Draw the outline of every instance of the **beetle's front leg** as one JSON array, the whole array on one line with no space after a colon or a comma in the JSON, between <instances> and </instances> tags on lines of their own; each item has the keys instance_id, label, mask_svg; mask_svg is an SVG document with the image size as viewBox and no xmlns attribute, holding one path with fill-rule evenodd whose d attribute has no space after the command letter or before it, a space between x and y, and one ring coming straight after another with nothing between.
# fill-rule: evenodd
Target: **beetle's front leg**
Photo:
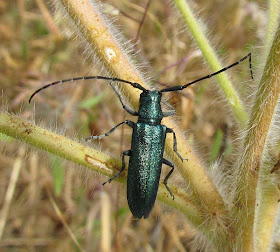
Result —
<instances>
[{"instance_id":1,"label":"beetle's front leg","mask_svg":"<svg viewBox=\"0 0 280 252\"><path fill-rule=\"evenodd\" d=\"M124 156L131 156L131 150L126 150L128 151L124 151L122 157L122 166L121 170L117 173L111 178L102 184L105 185L108 181L109 183L116 178L124 171L125 167L125 160Z\"/></svg>"},{"instance_id":2,"label":"beetle's front leg","mask_svg":"<svg viewBox=\"0 0 280 252\"><path fill-rule=\"evenodd\" d=\"M163 158L162 163L167 165L171 167L171 169L169 173L168 173L164 179L163 183L173 199L174 201L174 196L171 191L167 184L167 182L169 178L174 170L174 166L173 163L172 163L169 161Z\"/></svg>"},{"instance_id":3,"label":"beetle's front leg","mask_svg":"<svg viewBox=\"0 0 280 252\"><path fill-rule=\"evenodd\" d=\"M133 110L133 109L125 105L125 104L120 93L118 91L112 84L110 81L110 84L114 91L117 95L123 107L123 109L124 109L130 114L133 116L138 116L138 112Z\"/></svg>"},{"instance_id":4,"label":"beetle's front leg","mask_svg":"<svg viewBox=\"0 0 280 252\"><path fill-rule=\"evenodd\" d=\"M122 125L122 124L126 124L132 128L133 128L134 124L135 123L129 120L126 120L122 122L117 125L103 135L91 136L87 138L86 137L86 141L88 141L92 139L101 139L107 136L108 136L115 131L115 129Z\"/></svg>"},{"instance_id":5,"label":"beetle's front leg","mask_svg":"<svg viewBox=\"0 0 280 252\"><path fill-rule=\"evenodd\" d=\"M169 133L173 133L174 141L173 145L173 149L174 151L181 160L183 162L184 160L188 160L189 159L184 159L180 154L177 149L177 144L176 135L174 131L172 130L174 129L169 128L168 127L166 132Z\"/></svg>"}]
</instances>

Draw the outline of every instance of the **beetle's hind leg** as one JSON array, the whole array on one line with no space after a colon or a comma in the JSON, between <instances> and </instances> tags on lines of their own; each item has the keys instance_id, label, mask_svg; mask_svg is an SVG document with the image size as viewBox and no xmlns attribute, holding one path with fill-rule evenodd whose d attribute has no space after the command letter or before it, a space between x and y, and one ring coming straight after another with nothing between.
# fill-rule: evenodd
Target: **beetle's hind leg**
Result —
<instances>
[{"instance_id":1,"label":"beetle's hind leg","mask_svg":"<svg viewBox=\"0 0 280 252\"><path fill-rule=\"evenodd\" d=\"M168 173L164 179L163 183L173 199L174 201L174 196L167 184L167 182L169 178L173 172L174 171L174 167L173 163L172 163L169 161L163 158L162 163L167 165L171 167L171 169L169 173Z\"/></svg>"},{"instance_id":2,"label":"beetle's hind leg","mask_svg":"<svg viewBox=\"0 0 280 252\"><path fill-rule=\"evenodd\" d=\"M131 150L126 150L128 151L124 151L122 157L122 166L121 170L108 180L102 184L104 185L109 182L109 183L116 178L124 171L125 167L125 156L131 156Z\"/></svg>"},{"instance_id":3,"label":"beetle's hind leg","mask_svg":"<svg viewBox=\"0 0 280 252\"><path fill-rule=\"evenodd\" d=\"M107 136L108 136L115 131L115 129L122 125L122 124L126 124L132 128L133 128L134 124L135 123L129 120L126 120L118 124L110 130L103 135L91 136L87 138L86 137L86 141L88 141L92 139L101 139Z\"/></svg>"},{"instance_id":4,"label":"beetle's hind leg","mask_svg":"<svg viewBox=\"0 0 280 252\"><path fill-rule=\"evenodd\" d=\"M174 151L181 160L183 162L184 160L188 160L189 159L184 159L180 154L177 149L177 144L176 135L174 131L172 130L174 129L168 128L167 129L167 133L173 133L174 141L173 145L173 149Z\"/></svg>"}]
</instances>

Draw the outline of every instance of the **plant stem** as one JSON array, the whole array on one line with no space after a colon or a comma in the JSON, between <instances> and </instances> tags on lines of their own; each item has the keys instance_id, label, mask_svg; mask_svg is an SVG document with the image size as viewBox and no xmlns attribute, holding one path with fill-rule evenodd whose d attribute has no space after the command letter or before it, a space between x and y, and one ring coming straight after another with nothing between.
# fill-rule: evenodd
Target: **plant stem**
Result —
<instances>
[{"instance_id":1,"label":"plant stem","mask_svg":"<svg viewBox=\"0 0 280 252\"><path fill-rule=\"evenodd\" d=\"M257 187L256 194L256 198L257 202L255 215L256 214L254 227L255 243L255 251L268 251L272 249L275 229L275 223L277 222L277 218L279 206L280 191L278 187L277 183L275 183L275 174L271 172L271 168L272 163L266 160L262 160L260 171L260 175ZM264 51L262 55L262 61L260 62L265 62L268 56L273 40L278 27L278 20L280 13L280 5L279 1L275 0L269 0L269 17L267 26L266 31ZM275 147L274 143L273 146L266 147L264 151L264 156L271 160L272 153L278 152L278 154L280 150L279 145ZM269 131L273 134L269 137L270 142L276 136L274 135L279 135L279 130L275 127L271 126ZM279 166L279 154L272 157L272 158L277 161L277 165ZM266 145L271 145L267 140Z\"/></svg>"},{"instance_id":2,"label":"plant stem","mask_svg":"<svg viewBox=\"0 0 280 252\"><path fill-rule=\"evenodd\" d=\"M264 51L262 55L263 63L267 58L269 53L269 49L270 49L277 29L278 27L278 20L280 13L280 2L277 0L270 0L269 3L269 16L266 30L265 41Z\"/></svg>"},{"instance_id":3,"label":"plant stem","mask_svg":"<svg viewBox=\"0 0 280 252\"><path fill-rule=\"evenodd\" d=\"M187 25L192 35L203 54L205 59L209 66L212 71L215 72L223 68L218 59L207 38L204 34L196 18L188 4L186 0L173 0L179 10ZM217 81L225 96L227 101L231 108L235 117L243 129L245 128L248 117L246 112L238 95L235 91L231 83L226 74L224 72L217 75L216 76Z\"/></svg>"},{"instance_id":4,"label":"plant stem","mask_svg":"<svg viewBox=\"0 0 280 252\"><path fill-rule=\"evenodd\" d=\"M87 0L83 1L75 0L60 0L62 7L72 19L89 45L94 51L96 55L110 73L115 77L120 78L141 84L142 86L146 87L143 78L132 62L132 60L125 54L123 49L119 44L116 32L113 33L110 29L110 25L99 11L97 4L92 1ZM122 89L123 93L127 94L126 97L131 105L134 107L138 107L138 99L133 98L139 96L140 91L132 88L128 85L122 85Z\"/></svg>"},{"instance_id":5,"label":"plant stem","mask_svg":"<svg viewBox=\"0 0 280 252\"><path fill-rule=\"evenodd\" d=\"M279 80L280 66L280 31L278 27L264 70L263 75L261 79L254 106L252 110L251 116L248 127L248 132L245 140L243 154L238 171L240 173L235 177L238 178L235 198L235 202L237 217L236 223L239 223L236 233L240 235L241 245L240 243L239 251L253 251L254 247L254 243L253 228L255 215L256 191L259 175L261 163L264 157L264 150L270 126L274 116L276 116L274 112L278 101L280 90Z\"/></svg>"},{"instance_id":6,"label":"plant stem","mask_svg":"<svg viewBox=\"0 0 280 252\"><path fill-rule=\"evenodd\" d=\"M9 183L6 192L2 205L2 207L0 217L0 240L2 240L3 235L7 221L9 212L11 207L11 204L14 194L17 183L23 163L25 153L25 149L26 148L22 147L19 150L19 154L17 158L15 160L12 170Z\"/></svg>"},{"instance_id":7,"label":"plant stem","mask_svg":"<svg viewBox=\"0 0 280 252\"><path fill-rule=\"evenodd\" d=\"M280 192L278 187L275 181L274 174L270 174L269 169L264 169L266 171L260 171L260 176L259 183L257 189L257 201L258 203L256 209L256 215L254 227L255 243L255 251L269 251L273 246L273 241L275 229L275 223L277 223L277 219L279 206ZM261 168L263 169L263 164Z\"/></svg>"},{"instance_id":8,"label":"plant stem","mask_svg":"<svg viewBox=\"0 0 280 252\"><path fill-rule=\"evenodd\" d=\"M95 49L96 54L113 75L120 78L134 82L138 82L145 87L143 80L131 61L123 52L112 32L110 32L109 27L104 20L103 16L99 12L97 6L88 0L81 1L79 0L61 0L60 2L78 27L90 46ZM182 156L188 158L188 161L183 162L174 154L173 147L173 136L167 136L165 151L179 169L183 176L188 182L198 199L197 201L213 214L218 215L220 214L225 215L226 212L223 200L204 168L201 162L185 139L171 119L165 118L162 122L170 128L174 129L177 135L177 147ZM133 88L127 85L122 85L122 95L126 98L133 108L138 109L139 92Z\"/></svg>"},{"instance_id":9,"label":"plant stem","mask_svg":"<svg viewBox=\"0 0 280 252\"><path fill-rule=\"evenodd\" d=\"M121 169L121 162L117 159L111 157L99 151L81 144L63 136L54 133L30 123L26 122L20 118L0 111L0 132L34 146L49 152L78 164L86 167L101 174L111 177ZM194 204L191 196L177 187L170 185L170 187L175 197L175 201L171 198L163 183L160 183L158 198L167 204L174 207L187 216L194 226L198 227L203 224L204 220L201 212ZM116 179L116 180L123 183L126 181L124 175Z\"/></svg>"},{"instance_id":10,"label":"plant stem","mask_svg":"<svg viewBox=\"0 0 280 252\"><path fill-rule=\"evenodd\" d=\"M61 135L56 134L52 132L25 121L16 116L11 115L4 112L0 111L0 132L47 151L54 154L58 156L79 164L87 167L104 175L108 176L112 176L118 169L121 165L121 162L117 159L111 157L97 150L88 147L78 143Z\"/></svg>"}]
</instances>

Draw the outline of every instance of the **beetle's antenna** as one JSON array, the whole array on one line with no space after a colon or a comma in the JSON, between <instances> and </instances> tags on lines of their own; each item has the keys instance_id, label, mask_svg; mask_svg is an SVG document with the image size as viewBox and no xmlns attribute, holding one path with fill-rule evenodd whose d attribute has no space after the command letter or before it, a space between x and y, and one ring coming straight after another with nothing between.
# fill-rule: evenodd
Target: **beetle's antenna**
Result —
<instances>
[{"instance_id":1,"label":"beetle's antenna","mask_svg":"<svg viewBox=\"0 0 280 252\"><path fill-rule=\"evenodd\" d=\"M253 75L251 63L251 53L250 53L238 61L218 71L208 75L200 78L184 85L180 86L175 86L167 88L162 89L161 92L166 92L177 91L182 90L193 84L201 81L205 79L211 78L211 77L221 73L239 64L243 61L249 58L249 64L251 77L253 80Z\"/></svg>"},{"instance_id":2,"label":"beetle's antenna","mask_svg":"<svg viewBox=\"0 0 280 252\"><path fill-rule=\"evenodd\" d=\"M60 84L67 82L77 81L82 80L97 79L106 80L114 82L121 82L129 84L135 88L139 89L143 91L148 91L138 83L135 83L117 78L113 78L101 76L86 76L84 77L79 77L57 81L46 85L42 87L37 90L31 95L29 99L29 103L30 103L33 97L38 93L43 90L47 88L55 85Z\"/></svg>"}]
</instances>

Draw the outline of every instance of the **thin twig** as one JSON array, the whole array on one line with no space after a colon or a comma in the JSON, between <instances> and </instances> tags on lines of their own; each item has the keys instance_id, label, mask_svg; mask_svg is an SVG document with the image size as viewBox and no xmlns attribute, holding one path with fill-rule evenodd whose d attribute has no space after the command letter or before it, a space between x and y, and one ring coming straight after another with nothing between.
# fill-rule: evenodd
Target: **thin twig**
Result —
<instances>
[{"instance_id":1,"label":"thin twig","mask_svg":"<svg viewBox=\"0 0 280 252\"><path fill-rule=\"evenodd\" d=\"M136 44L139 40L140 34L141 29L143 25L148 11L151 1L152 0L148 0L147 5L146 5L144 14L141 20L140 24L138 28L137 33L135 40Z\"/></svg>"},{"instance_id":2,"label":"thin twig","mask_svg":"<svg viewBox=\"0 0 280 252\"><path fill-rule=\"evenodd\" d=\"M17 158L15 161L11 174L9 183L5 196L2 209L1 211L0 222L0 241L2 238L9 211L12 200L16 186L19 175L22 165L23 157L25 153L25 149L26 148L22 147L19 149L19 153Z\"/></svg>"}]
</instances>

